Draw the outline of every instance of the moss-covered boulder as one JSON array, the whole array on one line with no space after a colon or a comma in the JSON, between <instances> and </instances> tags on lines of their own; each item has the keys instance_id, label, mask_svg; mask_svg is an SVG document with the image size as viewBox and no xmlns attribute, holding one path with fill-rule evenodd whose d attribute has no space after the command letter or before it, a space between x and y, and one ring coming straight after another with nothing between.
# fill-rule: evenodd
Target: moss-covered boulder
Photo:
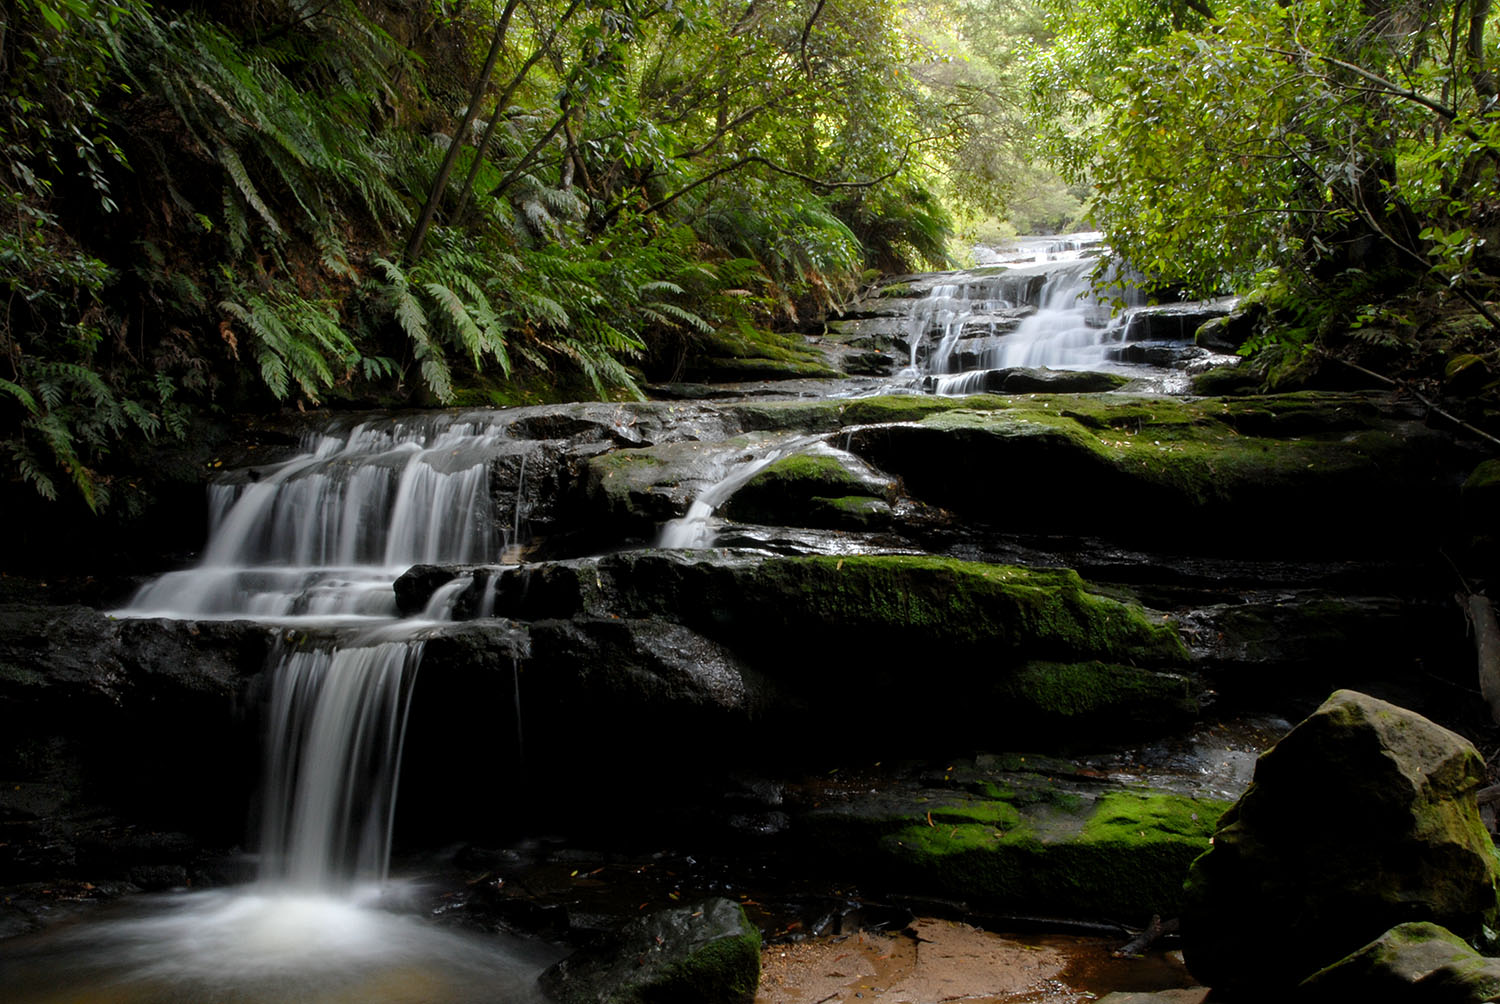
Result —
<instances>
[{"instance_id":1,"label":"moss-covered boulder","mask_svg":"<svg viewBox=\"0 0 1500 1004\"><path fill-rule=\"evenodd\" d=\"M1021 532L1078 533L1080 526L1145 545L1169 538L1173 547L1289 553L1392 552L1433 544L1443 532L1429 520L1392 518L1392 513L1433 511L1451 503L1460 455L1449 438L1433 432L1381 396L1307 393L1269 397L1192 400L1096 396L988 399L910 421L852 429L848 449L901 480L911 496ZM1220 528L1222 532L1183 537L1184 522ZM1109 518L1104 520L1099 500L1109 499ZM1296 499L1295 518L1289 518L1288 499Z\"/></svg>"},{"instance_id":2,"label":"moss-covered boulder","mask_svg":"<svg viewBox=\"0 0 1500 1004\"><path fill-rule=\"evenodd\" d=\"M800 336L746 328L736 331L725 330L698 340L681 368L684 379L709 383L806 378L835 378L844 375L829 364L823 353L811 346Z\"/></svg>"},{"instance_id":3,"label":"moss-covered boulder","mask_svg":"<svg viewBox=\"0 0 1500 1004\"><path fill-rule=\"evenodd\" d=\"M761 937L737 903L719 898L654 913L631 922L607 947L581 951L549 968L541 977L542 990L561 1004L752 1004L759 981Z\"/></svg>"},{"instance_id":4,"label":"moss-covered boulder","mask_svg":"<svg viewBox=\"0 0 1500 1004\"><path fill-rule=\"evenodd\" d=\"M1090 659L1164 668L1184 663L1188 655L1170 622L1127 600L1101 593L1069 569L1025 568L926 556L898 555L756 559L638 551L579 561L543 563L504 570L498 583L495 613L527 620L589 614L602 617L668 616L745 650L767 647L779 664L801 668L831 654L816 669L820 674L853 671L869 674L902 655L925 653L928 658L966 658L954 671L991 673L995 666L1016 666L1034 659L1071 662Z\"/></svg>"},{"instance_id":5,"label":"moss-covered boulder","mask_svg":"<svg viewBox=\"0 0 1500 1004\"><path fill-rule=\"evenodd\" d=\"M1269 992L1285 990L1400 923L1429 920L1471 939L1500 922L1496 851L1479 818L1474 794L1484 779L1484 761L1469 742L1414 713L1353 691L1340 691L1260 758L1251 787L1219 823L1212 850L1195 863L1187 883L1183 928L1185 958L1194 975L1212 986ZM1269 931L1276 931L1276 951L1248 951Z\"/></svg>"},{"instance_id":6,"label":"moss-covered boulder","mask_svg":"<svg viewBox=\"0 0 1500 1004\"><path fill-rule=\"evenodd\" d=\"M1029 663L1008 676L998 689L1000 699L1016 715L1030 720L1033 731L1085 729L1097 734L1141 733L1196 716L1203 684L1194 677L1093 660L1069 663L1037 661Z\"/></svg>"},{"instance_id":7,"label":"moss-covered boulder","mask_svg":"<svg viewBox=\"0 0 1500 1004\"><path fill-rule=\"evenodd\" d=\"M966 903L969 908L1134 921L1175 914L1180 906L1182 881L1191 862L1208 847L1214 822L1228 803L1071 777L1072 765L1034 757L1009 757L990 767L964 772L964 791L950 786L849 794L813 809L801 822L821 852L890 892L945 896Z\"/></svg>"},{"instance_id":8,"label":"moss-covered boulder","mask_svg":"<svg viewBox=\"0 0 1500 1004\"><path fill-rule=\"evenodd\" d=\"M857 457L826 447L808 452L786 457L769 464L734 492L721 511L729 518L744 522L827 528L866 528L888 522L892 512L888 504L894 482L873 472Z\"/></svg>"},{"instance_id":9,"label":"moss-covered boulder","mask_svg":"<svg viewBox=\"0 0 1500 1004\"><path fill-rule=\"evenodd\" d=\"M1308 978L1300 987L1300 999L1311 1001L1367 1000L1401 1004L1478 1004L1500 1000L1500 959L1485 958L1453 933L1433 923L1417 922L1398 925L1364 947Z\"/></svg>"},{"instance_id":10,"label":"moss-covered boulder","mask_svg":"<svg viewBox=\"0 0 1500 1004\"><path fill-rule=\"evenodd\" d=\"M1068 569L1026 568L914 555L776 558L715 552L631 551L593 558L493 569L493 614L531 625L531 653L524 659L527 695L553 694L527 711L531 721L555 708L599 707L592 743L639 742L634 722L649 719L655 735L679 737L723 710L720 722L775 719L777 727L797 731L801 745L823 741L846 748L851 738L819 724L831 720L860 722L859 741L876 747L898 734L914 748L950 747L958 736L976 742L1000 728L1013 735L1063 727L1091 734L1129 717L1141 724L1178 718L1190 706L1198 686L1186 676L1188 654L1169 619L1119 595L1106 594ZM422 609L431 590L449 581L437 570L419 565L396 583L406 609ZM720 684L748 688L739 703L720 701ZM774 702L755 700L759 679L775 690ZM577 722L557 725L573 735Z\"/></svg>"}]
</instances>

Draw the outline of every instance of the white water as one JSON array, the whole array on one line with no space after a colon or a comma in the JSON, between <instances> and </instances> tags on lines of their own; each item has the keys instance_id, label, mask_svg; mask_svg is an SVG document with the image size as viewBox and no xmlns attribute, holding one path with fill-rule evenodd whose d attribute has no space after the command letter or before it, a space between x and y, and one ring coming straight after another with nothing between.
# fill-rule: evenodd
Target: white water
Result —
<instances>
[{"instance_id":1,"label":"white water","mask_svg":"<svg viewBox=\"0 0 1500 1004\"><path fill-rule=\"evenodd\" d=\"M508 536L489 510L489 462L503 452L508 441L498 426L441 417L422 421L360 424L345 435L309 435L298 458L254 472L254 480L220 483L210 487L210 537L197 567L166 574L143 587L116 616L206 619L238 618L359 622L390 619L397 615L391 583L415 563L474 563L495 560L504 551Z\"/></svg>"},{"instance_id":2,"label":"white water","mask_svg":"<svg viewBox=\"0 0 1500 1004\"><path fill-rule=\"evenodd\" d=\"M666 549L699 549L713 547L715 532L712 515L730 496L763 469L776 461L801 452L809 445L822 439L820 435L806 435L791 438L768 449L759 455L740 460L723 478L700 491L691 504L687 514L664 524L656 546Z\"/></svg>"},{"instance_id":3,"label":"white water","mask_svg":"<svg viewBox=\"0 0 1500 1004\"><path fill-rule=\"evenodd\" d=\"M93 923L39 941L34 958L10 945L2 995L17 1000L200 1001L541 1001L531 984L541 967L530 950L432 927L382 910L372 899L386 880L406 716L427 630L452 616L454 602L474 581L467 575L437 589L420 617L397 621L393 580L414 562L473 563L496 561L520 526L520 504L502 529L489 501L490 461L507 449L505 435L493 425L441 417L421 421L363 424L342 435L310 435L296 458L214 486L210 491L211 534L198 567L166 575L142 588L119 617L246 618L300 626L271 653L259 882L241 890L149 898L119 919ZM331 625L364 624L355 634L330 635ZM494 607L493 577L481 602L487 615Z\"/></svg>"},{"instance_id":4,"label":"white water","mask_svg":"<svg viewBox=\"0 0 1500 1004\"><path fill-rule=\"evenodd\" d=\"M1134 378L1133 389L1182 392L1188 388L1188 374L1160 365L1121 361L1132 358L1124 343L1133 341L1132 319L1144 308L1144 298L1126 282L1108 282L1103 290L1093 290L1100 235L1085 233L1053 238L1024 238L1011 250L975 249L984 268L955 273L930 288L926 296L913 300L904 325L911 358L898 382L951 396L991 389L991 372L1013 368L1117 372ZM1202 353L1205 365L1221 361ZM1192 331L1185 329L1182 342L1191 342Z\"/></svg>"}]
</instances>

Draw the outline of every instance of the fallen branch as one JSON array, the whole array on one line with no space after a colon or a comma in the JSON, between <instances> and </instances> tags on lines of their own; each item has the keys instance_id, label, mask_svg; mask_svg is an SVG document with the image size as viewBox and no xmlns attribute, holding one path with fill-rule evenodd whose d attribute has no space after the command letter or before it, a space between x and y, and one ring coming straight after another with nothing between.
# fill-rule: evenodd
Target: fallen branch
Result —
<instances>
[{"instance_id":1,"label":"fallen branch","mask_svg":"<svg viewBox=\"0 0 1500 1004\"><path fill-rule=\"evenodd\" d=\"M1408 385L1345 359L1340 358L1320 349L1320 354L1365 375L1408 393L1431 412L1478 437L1500 446L1500 438L1484 431L1448 412Z\"/></svg>"},{"instance_id":2,"label":"fallen branch","mask_svg":"<svg viewBox=\"0 0 1500 1004\"><path fill-rule=\"evenodd\" d=\"M1143 956L1145 952L1152 944L1165 935L1177 933L1180 925L1179 918L1173 918L1163 922L1158 915L1153 915L1147 928L1120 948L1112 952L1114 958L1138 958Z\"/></svg>"}]
</instances>

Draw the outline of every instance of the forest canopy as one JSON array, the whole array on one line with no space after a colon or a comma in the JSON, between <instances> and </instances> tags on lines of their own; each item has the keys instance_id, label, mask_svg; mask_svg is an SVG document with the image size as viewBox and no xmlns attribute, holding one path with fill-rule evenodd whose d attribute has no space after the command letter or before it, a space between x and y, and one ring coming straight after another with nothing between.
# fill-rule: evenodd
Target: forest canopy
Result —
<instances>
[{"instance_id":1,"label":"forest canopy","mask_svg":"<svg viewBox=\"0 0 1500 1004\"><path fill-rule=\"evenodd\" d=\"M1300 313L1291 340L1376 310L1374 290L1428 288L1489 311L1498 132L1489 2L1065 0L732 0L251 0L239 3L126 0L0 0L0 175L6 179L0 241L0 453L6 476L51 498L73 495L95 510L136 502L129 476L141 443L185 434L197 415L278 405L501 402L511 381L575 382L588 394L636 393L641 379L669 378L696 344L797 323L844 302L872 272L949 265L975 227L1096 225L1151 286L1198 293L1268 291Z\"/></svg>"}]
</instances>

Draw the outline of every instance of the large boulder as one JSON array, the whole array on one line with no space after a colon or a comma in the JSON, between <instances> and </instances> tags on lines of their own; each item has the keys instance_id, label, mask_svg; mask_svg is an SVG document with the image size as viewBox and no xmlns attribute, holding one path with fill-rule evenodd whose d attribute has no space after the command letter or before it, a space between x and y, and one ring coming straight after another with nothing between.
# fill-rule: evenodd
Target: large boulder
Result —
<instances>
[{"instance_id":1,"label":"large boulder","mask_svg":"<svg viewBox=\"0 0 1500 1004\"><path fill-rule=\"evenodd\" d=\"M541 976L541 986L548 995L563 1004L751 1004L759 982L760 935L736 902L718 898L650 914L629 923L614 942L602 948L582 951L556 964Z\"/></svg>"},{"instance_id":2,"label":"large boulder","mask_svg":"<svg viewBox=\"0 0 1500 1004\"><path fill-rule=\"evenodd\" d=\"M1468 741L1407 710L1352 691L1339 691L1260 759L1251 788L1221 820L1210 851L1194 864L1188 879L1182 927L1186 960L1194 976L1213 986L1271 992L1287 989L1402 922L1433 921L1467 938L1477 938L1500 921L1497 855L1479 819L1475 794L1484 777L1484 761ZM1275 952L1255 950L1269 936L1275 940Z\"/></svg>"},{"instance_id":3,"label":"large boulder","mask_svg":"<svg viewBox=\"0 0 1500 1004\"><path fill-rule=\"evenodd\" d=\"M1437 925L1423 922L1398 925L1368 945L1309 978L1301 987L1303 999L1314 1001L1354 1000L1358 999L1403 1004L1480 1004L1500 999L1500 959L1486 959L1457 936Z\"/></svg>"}]
</instances>

